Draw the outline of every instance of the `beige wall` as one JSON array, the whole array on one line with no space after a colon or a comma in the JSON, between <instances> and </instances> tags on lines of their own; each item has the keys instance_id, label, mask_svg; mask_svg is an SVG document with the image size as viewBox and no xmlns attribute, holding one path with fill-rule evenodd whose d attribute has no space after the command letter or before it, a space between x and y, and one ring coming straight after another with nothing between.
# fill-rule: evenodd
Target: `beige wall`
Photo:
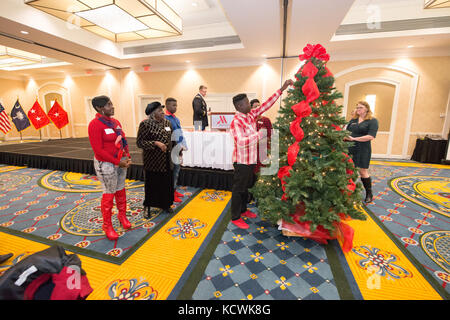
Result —
<instances>
[{"instance_id":1,"label":"beige wall","mask_svg":"<svg viewBox=\"0 0 450 320\"><path fill-rule=\"evenodd\" d=\"M385 83L369 82L367 83L355 84L349 88L348 106L346 114L346 119L351 120L351 113L354 109L359 101L365 101L368 94L372 94L376 95L375 111L372 105L370 106L372 111L379 122L379 131L389 131L391 122L392 111L394 102L395 86Z\"/></svg>"},{"instance_id":2,"label":"beige wall","mask_svg":"<svg viewBox=\"0 0 450 320\"><path fill-rule=\"evenodd\" d=\"M9 113L18 94L25 111L29 111L37 95L41 104L44 100L43 95L50 91L60 92L64 99L62 106L69 112L70 125L63 129L63 136L87 137L87 125L90 120L91 106L86 106L86 99L102 94L110 95L116 108L115 117L121 122L128 136L135 136L139 121L143 117L139 108L140 101L139 96L146 95L160 95L165 99L172 96L178 100L178 115L183 126L192 127L192 99L201 84L207 85L209 93L235 94L243 92L253 92L261 100L266 99L281 86L281 60L267 60L266 65L202 69L136 73L128 70L110 71L108 75L97 75L68 78L27 81L0 79L0 98ZM346 84L364 79L385 79L398 83L398 104L394 121L394 130L390 155L401 156L406 135L408 130L407 121L410 105L414 104L410 132L406 138L408 142L407 154L412 154L417 134L442 132L445 120L439 115L446 112L450 83L450 57L428 57L423 58L345 61L329 61L328 67L336 77L336 88L344 94ZM293 78L300 65L300 60L296 59L285 59L283 78ZM379 136L374 142L374 153L383 154L387 152L388 137ZM418 84L416 94L411 96L414 85L413 76L401 70L409 70L418 75ZM278 101L266 115L275 121L280 104ZM378 64L378 68L364 68L343 74L339 74L354 67L371 65ZM28 129L23 132L23 136L36 137L40 135L33 129ZM19 136L14 129L5 138L10 139ZM49 130L45 133L54 136L55 132ZM344 104L343 98L338 103ZM396 71L391 68L401 68Z\"/></svg>"}]
</instances>

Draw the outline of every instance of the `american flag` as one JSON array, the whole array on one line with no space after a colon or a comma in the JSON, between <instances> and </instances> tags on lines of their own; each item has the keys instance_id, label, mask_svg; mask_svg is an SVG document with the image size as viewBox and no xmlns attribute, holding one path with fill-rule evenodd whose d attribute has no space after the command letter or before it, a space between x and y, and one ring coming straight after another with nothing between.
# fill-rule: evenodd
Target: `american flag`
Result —
<instances>
[{"instance_id":1,"label":"american flag","mask_svg":"<svg viewBox=\"0 0 450 320\"><path fill-rule=\"evenodd\" d=\"M12 129L11 124L9 120L9 118L4 108L0 102L0 130L5 134L9 132Z\"/></svg>"}]
</instances>

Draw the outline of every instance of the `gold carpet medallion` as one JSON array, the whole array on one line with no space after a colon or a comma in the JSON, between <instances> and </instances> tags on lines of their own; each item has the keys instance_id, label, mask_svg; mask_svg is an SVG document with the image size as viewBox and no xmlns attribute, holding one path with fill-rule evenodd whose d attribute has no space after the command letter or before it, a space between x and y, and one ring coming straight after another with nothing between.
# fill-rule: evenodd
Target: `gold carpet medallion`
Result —
<instances>
[{"instance_id":1,"label":"gold carpet medallion","mask_svg":"<svg viewBox=\"0 0 450 320\"><path fill-rule=\"evenodd\" d=\"M427 209L438 213L446 217L450 217L450 178L431 176L406 176L402 177L398 177L391 180L389 186L402 197Z\"/></svg>"}]
</instances>

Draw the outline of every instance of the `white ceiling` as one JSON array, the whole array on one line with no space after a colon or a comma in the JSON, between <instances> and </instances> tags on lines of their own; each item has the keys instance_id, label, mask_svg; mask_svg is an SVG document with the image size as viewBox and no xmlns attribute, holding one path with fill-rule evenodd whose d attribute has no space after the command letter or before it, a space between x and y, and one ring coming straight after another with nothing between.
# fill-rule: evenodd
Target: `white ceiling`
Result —
<instances>
[{"instance_id":1,"label":"white ceiling","mask_svg":"<svg viewBox=\"0 0 450 320\"><path fill-rule=\"evenodd\" d=\"M87 69L92 69L95 73L114 68L131 68L140 72L145 64L150 64L153 70L165 70L185 68L189 66L204 67L259 64L266 58L280 57L283 53L283 0L166 0L183 18L183 35L169 38L152 39L125 43L114 43L85 30L78 30L66 22L24 4L22 0L1 0L0 5L0 44L28 51L72 64L68 66L14 71L0 71L0 77L21 78L45 78L84 74ZM285 56L298 56L307 43L320 43L325 46L334 60L388 58L413 56L450 55L450 8L423 10L423 0L289 0ZM200 43L206 39L210 42L219 39L240 39L240 42L203 47L175 48L129 55L123 53L132 48L146 46L177 46L191 42ZM407 21L413 21L420 29L400 29ZM334 34L349 27L359 29L358 33ZM28 35L21 34L22 29L28 31Z\"/></svg>"}]
</instances>

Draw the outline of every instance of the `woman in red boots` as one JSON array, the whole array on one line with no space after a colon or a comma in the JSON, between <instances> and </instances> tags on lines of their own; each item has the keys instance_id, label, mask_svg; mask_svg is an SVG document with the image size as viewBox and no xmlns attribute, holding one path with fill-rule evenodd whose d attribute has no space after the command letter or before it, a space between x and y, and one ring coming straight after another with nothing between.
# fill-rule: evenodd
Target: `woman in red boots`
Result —
<instances>
[{"instance_id":1,"label":"woman in red boots","mask_svg":"<svg viewBox=\"0 0 450 320\"><path fill-rule=\"evenodd\" d=\"M111 215L115 197L118 211L118 219L124 229L129 229L131 224L126 217L126 198L125 183L127 168L131 165L128 144L121 126L120 122L112 117L114 114L114 107L108 96L99 96L92 99L92 104L97 113L95 118L90 122L88 130L89 139L94 152L94 166L98 179L101 183L103 191L101 203L101 209L103 220L103 230L109 240L118 240L118 235L113 227Z\"/></svg>"}]
</instances>

